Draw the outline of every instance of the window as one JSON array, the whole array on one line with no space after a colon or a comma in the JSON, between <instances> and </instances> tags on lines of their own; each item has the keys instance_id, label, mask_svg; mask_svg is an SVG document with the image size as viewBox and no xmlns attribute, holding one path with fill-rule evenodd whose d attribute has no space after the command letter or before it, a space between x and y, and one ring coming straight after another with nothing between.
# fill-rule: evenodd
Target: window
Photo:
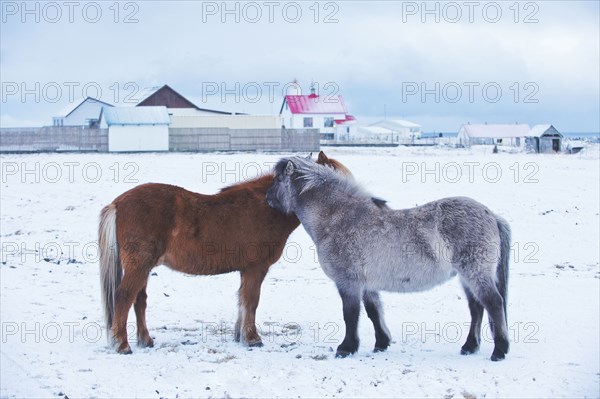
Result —
<instances>
[{"instance_id":1,"label":"window","mask_svg":"<svg viewBox=\"0 0 600 399\"><path fill-rule=\"evenodd\" d=\"M334 118L332 117L325 117L324 120L324 127L329 128L333 127L334 125Z\"/></svg>"},{"instance_id":2,"label":"window","mask_svg":"<svg viewBox=\"0 0 600 399\"><path fill-rule=\"evenodd\" d=\"M303 127L306 128L312 128L313 126L313 118L311 117L304 117L303 120Z\"/></svg>"}]
</instances>

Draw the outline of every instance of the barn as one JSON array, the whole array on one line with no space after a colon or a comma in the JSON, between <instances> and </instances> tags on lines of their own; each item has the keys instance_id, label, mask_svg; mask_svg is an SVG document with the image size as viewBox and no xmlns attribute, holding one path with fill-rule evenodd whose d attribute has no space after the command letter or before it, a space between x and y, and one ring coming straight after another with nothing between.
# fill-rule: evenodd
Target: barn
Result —
<instances>
[{"instance_id":1,"label":"barn","mask_svg":"<svg viewBox=\"0 0 600 399\"><path fill-rule=\"evenodd\" d=\"M170 119L166 107L162 106L146 106L142 107L103 107L100 119L100 127L108 129L108 152L114 152L169 151L169 127Z\"/></svg>"},{"instance_id":2,"label":"barn","mask_svg":"<svg viewBox=\"0 0 600 399\"><path fill-rule=\"evenodd\" d=\"M521 148L525 145L525 137L529 135L530 127L526 124L516 124L466 124L461 127L458 133L457 138L458 144L465 146L478 145L490 145L505 146Z\"/></svg>"},{"instance_id":3,"label":"barn","mask_svg":"<svg viewBox=\"0 0 600 399\"><path fill-rule=\"evenodd\" d=\"M561 152L563 136L556 128L549 124L540 124L534 126L530 131L526 138L526 149L531 152L542 153L554 153Z\"/></svg>"},{"instance_id":4,"label":"barn","mask_svg":"<svg viewBox=\"0 0 600 399\"><path fill-rule=\"evenodd\" d=\"M86 97L86 98L70 103L55 116L53 118L53 126L77 126L96 127L99 121L99 116L103 107L112 107L112 105L92 97Z\"/></svg>"}]
</instances>

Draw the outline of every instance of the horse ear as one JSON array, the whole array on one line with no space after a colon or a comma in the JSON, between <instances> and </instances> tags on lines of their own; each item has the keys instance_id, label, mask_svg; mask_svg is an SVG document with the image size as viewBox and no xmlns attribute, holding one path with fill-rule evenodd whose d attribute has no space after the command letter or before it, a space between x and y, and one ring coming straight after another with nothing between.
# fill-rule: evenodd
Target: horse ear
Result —
<instances>
[{"instance_id":1,"label":"horse ear","mask_svg":"<svg viewBox=\"0 0 600 399\"><path fill-rule=\"evenodd\" d=\"M309 154L305 159L310 160L312 160L312 152L310 153Z\"/></svg>"},{"instance_id":2,"label":"horse ear","mask_svg":"<svg viewBox=\"0 0 600 399\"><path fill-rule=\"evenodd\" d=\"M329 160L329 159L322 150L319 153L317 162L321 164L326 164Z\"/></svg>"},{"instance_id":3,"label":"horse ear","mask_svg":"<svg viewBox=\"0 0 600 399\"><path fill-rule=\"evenodd\" d=\"M288 176L292 175L294 171L295 167L295 166L291 160L287 163L285 171Z\"/></svg>"}]
</instances>

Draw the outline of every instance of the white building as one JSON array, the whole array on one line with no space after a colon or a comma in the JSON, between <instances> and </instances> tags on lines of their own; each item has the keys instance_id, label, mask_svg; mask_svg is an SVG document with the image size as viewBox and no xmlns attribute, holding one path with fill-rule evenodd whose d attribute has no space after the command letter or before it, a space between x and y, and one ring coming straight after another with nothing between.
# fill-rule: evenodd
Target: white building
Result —
<instances>
[{"instance_id":1,"label":"white building","mask_svg":"<svg viewBox=\"0 0 600 399\"><path fill-rule=\"evenodd\" d=\"M377 143L397 143L404 144L413 142L421 137L421 126L415 123L404 120L394 119L396 120L383 120L367 126L358 127L355 139L359 141Z\"/></svg>"},{"instance_id":2,"label":"white building","mask_svg":"<svg viewBox=\"0 0 600 399\"><path fill-rule=\"evenodd\" d=\"M486 145L509 146L513 147L524 148L525 144L525 137L527 137L530 131L529 125L525 124L464 124L458 132L457 139L458 144L466 146L475 145Z\"/></svg>"},{"instance_id":3,"label":"white building","mask_svg":"<svg viewBox=\"0 0 600 399\"><path fill-rule=\"evenodd\" d=\"M91 97L86 98L69 104L55 116L53 118L53 126L95 126L98 122L103 107L112 107L112 105Z\"/></svg>"},{"instance_id":4,"label":"white building","mask_svg":"<svg viewBox=\"0 0 600 399\"><path fill-rule=\"evenodd\" d=\"M355 117L351 115L346 115L346 119L338 119L334 120L336 129L335 138L338 141L351 141L356 134L358 123Z\"/></svg>"},{"instance_id":5,"label":"white building","mask_svg":"<svg viewBox=\"0 0 600 399\"><path fill-rule=\"evenodd\" d=\"M352 127L355 123L355 118L347 114L349 113L341 95L332 96L318 96L312 89L310 95L285 95L280 112L282 119L282 125L288 128L294 129L303 128L318 128L321 134L321 139L325 141L334 141L338 139L338 133L350 135Z\"/></svg>"},{"instance_id":6,"label":"white building","mask_svg":"<svg viewBox=\"0 0 600 399\"><path fill-rule=\"evenodd\" d=\"M104 107L102 110L100 124L101 128L108 128L108 152L169 151L169 127L170 119L166 107L162 106L146 106L142 107Z\"/></svg>"}]
</instances>

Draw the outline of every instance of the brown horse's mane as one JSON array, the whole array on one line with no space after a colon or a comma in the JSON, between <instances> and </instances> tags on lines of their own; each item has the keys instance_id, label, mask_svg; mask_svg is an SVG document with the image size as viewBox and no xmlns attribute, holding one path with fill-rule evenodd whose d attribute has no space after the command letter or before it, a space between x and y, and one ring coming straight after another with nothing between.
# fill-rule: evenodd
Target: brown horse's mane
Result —
<instances>
[{"instance_id":1,"label":"brown horse's mane","mask_svg":"<svg viewBox=\"0 0 600 399\"><path fill-rule=\"evenodd\" d=\"M271 183L274 177L273 173L269 173L262 175L250 180L235 183L231 185L224 187L220 189L219 193L230 192L236 190L242 190L249 189L262 188Z\"/></svg>"},{"instance_id":2,"label":"brown horse's mane","mask_svg":"<svg viewBox=\"0 0 600 399\"><path fill-rule=\"evenodd\" d=\"M231 192L234 190L240 190L264 188L266 185L270 185L274 177L274 173L272 171L271 173L267 173L250 180L235 183L220 189L219 193L227 192ZM352 176L352 174L348 168L337 160L328 157L321 151L318 156L317 163L323 165L327 165L347 176ZM381 207L381 204L376 202L377 205Z\"/></svg>"},{"instance_id":3,"label":"brown horse's mane","mask_svg":"<svg viewBox=\"0 0 600 399\"><path fill-rule=\"evenodd\" d=\"M334 159L328 157L328 161L330 165L331 166L335 169L339 171L343 174L348 176L352 176L352 174L349 170L348 168L338 161Z\"/></svg>"}]
</instances>

